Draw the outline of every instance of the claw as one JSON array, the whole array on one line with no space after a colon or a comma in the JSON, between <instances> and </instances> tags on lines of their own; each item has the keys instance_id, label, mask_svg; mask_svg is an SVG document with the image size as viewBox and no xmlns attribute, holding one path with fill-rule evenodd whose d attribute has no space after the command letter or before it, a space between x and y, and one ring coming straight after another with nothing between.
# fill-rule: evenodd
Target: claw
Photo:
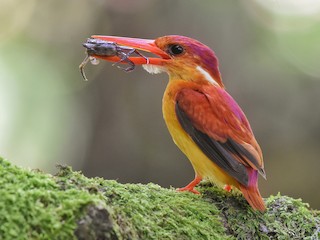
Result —
<instances>
[{"instance_id":1,"label":"claw","mask_svg":"<svg viewBox=\"0 0 320 240\"><path fill-rule=\"evenodd\" d=\"M199 194L201 193L193 188L184 187L183 188L179 188L176 190L180 192L187 191L195 194Z\"/></svg>"},{"instance_id":2,"label":"claw","mask_svg":"<svg viewBox=\"0 0 320 240\"><path fill-rule=\"evenodd\" d=\"M231 192L232 188L232 186L230 185L225 185L224 188L225 191L230 192Z\"/></svg>"},{"instance_id":3,"label":"claw","mask_svg":"<svg viewBox=\"0 0 320 240\"><path fill-rule=\"evenodd\" d=\"M187 191L191 192L195 194L199 194L201 193L193 188L200 183L202 179L202 178L196 175L194 180L189 183L186 187L176 189L179 191Z\"/></svg>"}]
</instances>

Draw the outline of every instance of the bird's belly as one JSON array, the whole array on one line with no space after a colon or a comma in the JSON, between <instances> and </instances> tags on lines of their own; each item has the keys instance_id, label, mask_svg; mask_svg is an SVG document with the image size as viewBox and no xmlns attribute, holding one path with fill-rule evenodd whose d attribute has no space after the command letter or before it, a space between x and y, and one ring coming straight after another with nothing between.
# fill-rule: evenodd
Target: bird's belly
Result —
<instances>
[{"instance_id":1,"label":"bird's belly","mask_svg":"<svg viewBox=\"0 0 320 240\"><path fill-rule=\"evenodd\" d=\"M209 159L195 143L192 139L187 133L181 126L175 112L175 101L172 96L172 92L167 93L168 89L165 93L163 100L163 115L168 129L175 143L183 153L187 156L191 163L197 175L216 183L216 184L221 185L227 184L232 185L236 185L235 181L216 165L213 161Z\"/></svg>"}]
</instances>

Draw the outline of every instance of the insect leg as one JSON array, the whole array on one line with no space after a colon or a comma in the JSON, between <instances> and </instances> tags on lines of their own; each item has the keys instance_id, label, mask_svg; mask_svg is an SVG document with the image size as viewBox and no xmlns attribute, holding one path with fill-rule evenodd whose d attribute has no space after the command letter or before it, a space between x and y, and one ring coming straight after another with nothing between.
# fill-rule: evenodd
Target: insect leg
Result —
<instances>
[{"instance_id":1,"label":"insect leg","mask_svg":"<svg viewBox=\"0 0 320 240\"><path fill-rule=\"evenodd\" d=\"M89 81L88 80L85 74L84 69L84 68L89 61L90 60L90 56L87 54L85 58L79 66L80 72L85 81Z\"/></svg>"},{"instance_id":2,"label":"insect leg","mask_svg":"<svg viewBox=\"0 0 320 240\"><path fill-rule=\"evenodd\" d=\"M129 67L125 68L122 69L127 72L132 71L135 67L134 61L133 63L129 58L127 58L124 60L128 65L129 63Z\"/></svg>"},{"instance_id":3,"label":"insect leg","mask_svg":"<svg viewBox=\"0 0 320 240\"><path fill-rule=\"evenodd\" d=\"M149 59L139 52L138 50L134 49L125 54L127 56L120 61L123 61L129 64L130 66L124 69L123 70L127 72L132 71L135 67L134 61L133 63L129 58L129 54L130 55L134 53L142 57L146 60L146 64L149 64Z\"/></svg>"},{"instance_id":4,"label":"insect leg","mask_svg":"<svg viewBox=\"0 0 320 240\"><path fill-rule=\"evenodd\" d=\"M140 53L137 49L131 49L130 51L126 53L122 51L121 53L125 55L126 56L119 61L121 62L125 60L125 58L127 58L134 53L140 56L146 60L146 64L149 64L149 58Z\"/></svg>"},{"instance_id":5,"label":"insect leg","mask_svg":"<svg viewBox=\"0 0 320 240\"><path fill-rule=\"evenodd\" d=\"M121 59L119 61L113 64L113 66L119 63L124 62L130 65L129 67L125 68L118 66L117 67L127 72L131 71L135 68L135 64L128 58L130 54L131 54L136 50L134 49L131 50L127 53L119 51L118 53L118 57Z\"/></svg>"},{"instance_id":6,"label":"insect leg","mask_svg":"<svg viewBox=\"0 0 320 240\"><path fill-rule=\"evenodd\" d=\"M140 53L138 50L134 49L134 51L130 54L134 53L142 57L146 60L146 64L149 64L149 58Z\"/></svg>"},{"instance_id":7,"label":"insect leg","mask_svg":"<svg viewBox=\"0 0 320 240\"><path fill-rule=\"evenodd\" d=\"M138 51L139 50L134 49L130 49L130 51L126 52L122 50L117 52L120 59L119 61L114 64L117 64L123 62L125 62L130 65L130 66L126 68L118 67L121 69L127 72L131 71L135 68L135 64L128 57L134 53L142 57L146 60L146 64L149 64L149 59ZM129 50L127 49L126 49L124 50Z\"/></svg>"}]
</instances>

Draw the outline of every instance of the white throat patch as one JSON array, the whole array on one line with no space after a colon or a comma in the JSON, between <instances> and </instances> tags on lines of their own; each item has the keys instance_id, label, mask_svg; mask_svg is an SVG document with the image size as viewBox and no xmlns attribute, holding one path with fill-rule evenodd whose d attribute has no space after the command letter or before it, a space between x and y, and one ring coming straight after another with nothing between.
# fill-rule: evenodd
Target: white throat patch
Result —
<instances>
[{"instance_id":1,"label":"white throat patch","mask_svg":"<svg viewBox=\"0 0 320 240\"><path fill-rule=\"evenodd\" d=\"M146 70L148 73L153 74L158 74L164 72L166 72L166 69L164 67L150 64L143 64L142 66L144 70Z\"/></svg>"},{"instance_id":2,"label":"white throat patch","mask_svg":"<svg viewBox=\"0 0 320 240\"><path fill-rule=\"evenodd\" d=\"M197 66L196 69L204 76L207 81L216 86L220 86L219 85L209 73L204 69L200 66Z\"/></svg>"}]
</instances>

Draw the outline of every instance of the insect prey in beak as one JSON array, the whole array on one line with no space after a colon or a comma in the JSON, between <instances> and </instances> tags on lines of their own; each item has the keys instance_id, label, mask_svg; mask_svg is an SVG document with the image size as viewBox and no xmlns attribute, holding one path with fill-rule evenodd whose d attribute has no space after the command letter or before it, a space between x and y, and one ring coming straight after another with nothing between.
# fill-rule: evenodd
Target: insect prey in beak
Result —
<instances>
[{"instance_id":1,"label":"insect prey in beak","mask_svg":"<svg viewBox=\"0 0 320 240\"><path fill-rule=\"evenodd\" d=\"M116 43L108 41L100 40L101 39L88 38L86 42L82 45L86 48L86 56L82 63L79 66L81 74L86 82L88 80L84 72L84 68L89 61L94 65L99 64L99 60L95 56L111 57L116 56L120 58L120 60L112 65L116 65L119 63L125 63L130 66L123 68L119 66L117 67L127 72L134 70L135 65L129 58L131 54L136 54L146 59L146 64L149 64L149 59L143 55L136 49L124 46L121 46Z\"/></svg>"}]
</instances>

